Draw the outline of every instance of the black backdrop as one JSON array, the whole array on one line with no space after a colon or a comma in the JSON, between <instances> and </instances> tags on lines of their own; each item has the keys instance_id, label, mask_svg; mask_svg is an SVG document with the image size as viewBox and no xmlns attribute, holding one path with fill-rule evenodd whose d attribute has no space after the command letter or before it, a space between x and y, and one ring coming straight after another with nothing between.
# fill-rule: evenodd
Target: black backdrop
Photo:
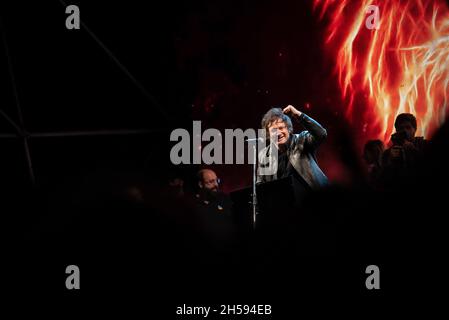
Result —
<instances>
[{"instance_id":1,"label":"black backdrop","mask_svg":"<svg viewBox=\"0 0 449 320\"><path fill-rule=\"evenodd\" d=\"M0 169L2 192L2 225L13 233L6 242L9 255L5 263L18 277L7 278L19 292L36 291L39 296L43 287L53 293L66 292L62 285L65 275L58 272L74 261L81 264L87 287L85 296L110 295L121 301L123 296L141 297L139 289L149 295L157 296L168 305L159 305L159 311L169 315L176 303L219 303L236 300L267 303L280 297L286 299L276 312L290 314L297 311L298 295L321 299L328 293L335 302L342 287L365 298L370 308L385 297L394 299L405 292L416 299L420 296L419 286L436 285L443 265L438 261L443 255L442 242L432 237L445 234L431 231L442 217L441 206L445 205L444 188L440 188L435 178L445 179L447 160L441 150L447 150L447 131L442 131L429 173L433 179L419 177L425 188L410 189L404 185L404 194L382 195L342 190L314 199L317 221L337 228L339 259L304 258L299 262L292 259L270 261L268 265L239 263L216 269L196 269L188 250L178 256L167 249L177 248L177 241L188 240L192 234L182 235L181 229L148 227L146 216L128 216L123 222L121 208L112 203L102 212L85 211L81 219L65 209L64 199L72 190L98 180L124 172L132 177L143 175L150 180L163 179L170 168L168 134L174 127L190 127L192 119L200 119L208 126L220 128L257 127L260 116L271 105L312 102L310 114L319 119L337 139L328 143L349 142L343 131L344 122L325 107L339 95L334 83L321 81L330 76L330 67L320 53L321 30L307 1L177 1L112 3L108 1L77 1L85 27L77 31L66 29L64 4L56 1L1 3L1 25L7 46L0 49L1 107L12 121L22 126L16 103L22 111L24 128L31 134L57 132L61 133L106 130L150 130L141 134L93 136L30 137L29 148L37 187L28 198L30 179L23 139L11 136L16 131L9 121L0 116ZM379 294L365 291L363 266L377 262L385 272L383 285L386 290ZM249 184L248 167L237 169L221 168L228 190ZM213 287L218 296L211 296L207 290L192 296L192 292L202 285ZM34 266L37 276L34 288L29 286L29 266ZM80 295L69 293L68 303L79 302ZM148 232L151 238L149 248L140 236ZM318 231L312 239L324 242ZM42 202L52 210L40 211ZM56 203L45 203L45 199L57 199ZM411 201L399 201L405 194ZM347 155L349 164L354 164L351 155ZM193 173L196 168L189 168L185 174ZM116 275L118 283L108 281ZM305 288L295 295L289 292ZM11 82L10 65L15 81ZM64 220L74 219L74 225Z\"/></svg>"}]
</instances>

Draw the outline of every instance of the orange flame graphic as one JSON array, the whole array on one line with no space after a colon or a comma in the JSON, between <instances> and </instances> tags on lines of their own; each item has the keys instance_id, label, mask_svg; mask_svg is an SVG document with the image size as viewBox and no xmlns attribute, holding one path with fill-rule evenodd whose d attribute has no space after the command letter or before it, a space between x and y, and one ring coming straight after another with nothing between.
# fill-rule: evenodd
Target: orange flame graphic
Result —
<instances>
[{"instance_id":1,"label":"orange flame graphic","mask_svg":"<svg viewBox=\"0 0 449 320\"><path fill-rule=\"evenodd\" d=\"M314 0L313 7L318 14L321 20L328 19L325 31L325 45L331 55L335 56L335 70L346 108L346 117L350 122L356 113L362 120L363 132L367 138L379 138L387 143L394 129L394 119L399 113L408 112L414 114L418 121L418 135L430 136L446 119L449 99L449 9L445 2L440 0L388 0L380 1L358 0ZM367 28L366 21L372 14L366 10L371 4L379 8L379 25L377 29Z\"/></svg>"}]
</instances>

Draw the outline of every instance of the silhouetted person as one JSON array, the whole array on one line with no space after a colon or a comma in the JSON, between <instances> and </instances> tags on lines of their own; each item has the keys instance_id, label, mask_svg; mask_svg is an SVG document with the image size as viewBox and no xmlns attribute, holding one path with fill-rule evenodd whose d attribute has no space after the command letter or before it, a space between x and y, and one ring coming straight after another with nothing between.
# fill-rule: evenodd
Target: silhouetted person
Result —
<instances>
[{"instance_id":1,"label":"silhouetted person","mask_svg":"<svg viewBox=\"0 0 449 320\"><path fill-rule=\"evenodd\" d=\"M211 214L223 214L230 215L231 205L230 198L225 194L219 190L219 179L214 171L209 169L202 169L197 173L198 191L195 195L195 197L198 202L198 204Z\"/></svg>"},{"instance_id":2,"label":"silhouetted person","mask_svg":"<svg viewBox=\"0 0 449 320\"><path fill-rule=\"evenodd\" d=\"M216 262L226 260L232 251L233 244L235 240L235 236L231 213L232 203L230 197L226 194L220 191L219 186L220 181L215 172L209 169L203 169L197 172L197 179L198 191L195 195L196 208L195 211L201 224L201 228L207 238L207 244L210 249L208 255L211 260Z\"/></svg>"},{"instance_id":3,"label":"silhouetted person","mask_svg":"<svg viewBox=\"0 0 449 320\"><path fill-rule=\"evenodd\" d=\"M363 158L367 167L367 177L368 183L372 186L376 187L378 183L382 168L382 157L384 150L384 143L380 140L369 140L364 147L363 154Z\"/></svg>"},{"instance_id":4,"label":"silhouetted person","mask_svg":"<svg viewBox=\"0 0 449 320\"><path fill-rule=\"evenodd\" d=\"M183 197L184 195L184 180L182 177L178 176L171 176L169 179L168 184L170 193L172 194L176 197Z\"/></svg>"},{"instance_id":5,"label":"silhouetted person","mask_svg":"<svg viewBox=\"0 0 449 320\"><path fill-rule=\"evenodd\" d=\"M383 153L382 164L384 170L383 174L388 178L398 178L405 177L416 168L417 163L424 153L429 142L423 138L425 137L415 137L417 126L417 122L414 115L407 113L402 113L397 116L394 124L396 131L391 137L392 146Z\"/></svg>"}]
</instances>

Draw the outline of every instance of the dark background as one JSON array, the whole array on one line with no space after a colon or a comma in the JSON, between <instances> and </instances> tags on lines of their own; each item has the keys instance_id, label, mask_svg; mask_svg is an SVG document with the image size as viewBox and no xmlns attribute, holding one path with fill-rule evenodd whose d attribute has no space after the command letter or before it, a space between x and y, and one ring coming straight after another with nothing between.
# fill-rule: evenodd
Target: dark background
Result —
<instances>
[{"instance_id":1,"label":"dark background","mask_svg":"<svg viewBox=\"0 0 449 320\"><path fill-rule=\"evenodd\" d=\"M66 30L65 25L65 7L60 1L5 6L1 18L17 90L17 102L12 89L7 59L2 47L2 81L6 90L2 90L2 108L15 122L20 124L16 104L20 103L24 127L30 133L130 129L153 129L152 134L124 136L31 138L29 142L31 159L38 185L50 185L55 181L107 168L115 170L152 170L152 176L164 175L169 165L169 132L176 127L192 128L192 120L202 120L202 128L258 128L263 114L271 107L292 104L317 119L328 129L330 138L320 152L321 164L331 179L346 183L351 181L341 164L336 138L346 125L339 113L338 91L330 75L330 67L321 54L321 27L312 13L311 4L303 1L165 1L144 5L138 2L123 4L102 1L73 3L79 6L84 27L79 30ZM0 141L4 152L1 167L8 183L27 183L27 165L20 138ZM230 191L250 184L250 168L246 166L216 166L225 190ZM14 128L1 117L1 132L14 133ZM184 168L188 177L196 168ZM330 154L336 161L328 161Z\"/></svg>"},{"instance_id":2,"label":"dark background","mask_svg":"<svg viewBox=\"0 0 449 320\"><path fill-rule=\"evenodd\" d=\"M419 297L418 285L431 282L441 274L441 264L433 263L442 256L441 242L427 236L443 215L444 189L438 180L447 177L447 159L441 150L447 150L447 125L436 140L439 147L426 168L426 174L413 182L422 184L401 185L403 192L397 194L373 194L358 189L339 189L311 200L310 212L321 212L315 218L331 229L337 226L338 241L317 229L307 231L311 234L318 231L312 239L341 248L338 259L305 258L300 262L272 260L256 277L250 277L259 264L226 266L228 269L195 269L193 275L210 275L205 281L210 287L216 284L212 277L226 276L216 281L227 287L215 299L206 290L192 297L192 288L199 288L191 272L191 250L170 256L179 228L173 231L169 228L148 232L146 221L130 215L122 219L123 210L114 216L111 203L107 210L91 209L82 213L89 217L99 217L95 222L83 217L75 220L65 204L81 189L114 185L119 180L145 181L151 185L162 186L171 171L178 169L187 181L191 180L198 167L186 166L175 169L169 164L169 134L175 127L191 128L192 120L203 120L203 128L259 128L260 117L272 106L310 106L302 109L329 129L329 140L321 147L318 162L332 181L347 187L357 186L361 178L360 151L354 142L357 133L347 126L340 111L342 109L337 86L331 75L331 63L321 54L322 25L312 13L311 4L306 1L164 1L111 3L110 1L77 1L84 25L81 30L67 30L65 27L65 6L59 1L1 3L1 28L7 43L0 50L0 108L29 133L146 129L146 134L69 137L31 137L28 141L35 181L31 183L23 138L10 136L0 139L0 186L4 211L2 210L2 227L14 233L7 243L13 258L8 257L6 265L24 276L38 260L44 275L38 278L34 288L40 295L39 288L47 286L53 292L65 292L69 298L80 297L60 287L66 275L59 272L74 260L83 269L84 289L93 295L113 288L107 293L117 298L130 292L136 295L139 290L159 294L160 300L170 305L159 306L159 311L171 310L174 303L221 303L243 299L256 293L253 303L268 303L281 293L290 300L282 305L286 314L296 310L297 296L288 293L304 285L311 298L329 294L334 301L342 287L376 304L382 296L395 297L404 288L412 288L408 293ZM251 172L248 166L216 166L226 192L250 185ZM364 267L372 263L380 264L386 289L379 294L363 291ZM0 115L0 134L15 134L15 128ZM12 278L18 291L30 288L27 277ZM155 262L145 262L146 258L166 258L169 271L164 270L165 264L151 268ZM133 234L151 234L151 248ZM110 277L119 274L120 284L110 284ZM232 278L236 269L242 271L240 282ZM167 273L177 271L176 276L167 278ZM23 125L17 107L18 103L23 115ZM300 275L293 283L290 275ZM28 234L20 249L23 234ZM408 282L414 275L418 282ZM11 82L10 65L14 76Z\"/></svg>"}]
</instances>

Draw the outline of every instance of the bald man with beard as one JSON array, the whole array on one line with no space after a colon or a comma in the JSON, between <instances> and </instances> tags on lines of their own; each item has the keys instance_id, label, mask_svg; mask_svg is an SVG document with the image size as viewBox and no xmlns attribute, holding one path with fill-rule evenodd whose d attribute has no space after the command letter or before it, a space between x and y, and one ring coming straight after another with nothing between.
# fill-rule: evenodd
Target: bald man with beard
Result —
<instances>
[{"instance_id":1,"label":"bald man with beard","mask_svg":"<svg viewBox=\"0 0 449 320\"><path fill-rule=\"evenodd\" d=\"M219 179L214 171L209 169L203 169L197 172L198 187L198 191L195 196L200 206L211 214L217 214L231 216L231 202L229 197L225 194L219 190Z\"/></svg>"},{"instance_id":2,"label":"bald man with beard","mask_svg":"<svg viewBox=\"0 0 449 320\"><path fill-rule=\"evenodd\" d=\"M232 202L229 196L219 190L219 179L214 171L209 169L201 169L197 174L198 191L195 195L196 205L196 211L203 230L208 237L208 244L211 248L213 252L225 253L233 247L232 244L235 239L234 230L234 226L232 214Z\"/></svg>"}]
</instances>

